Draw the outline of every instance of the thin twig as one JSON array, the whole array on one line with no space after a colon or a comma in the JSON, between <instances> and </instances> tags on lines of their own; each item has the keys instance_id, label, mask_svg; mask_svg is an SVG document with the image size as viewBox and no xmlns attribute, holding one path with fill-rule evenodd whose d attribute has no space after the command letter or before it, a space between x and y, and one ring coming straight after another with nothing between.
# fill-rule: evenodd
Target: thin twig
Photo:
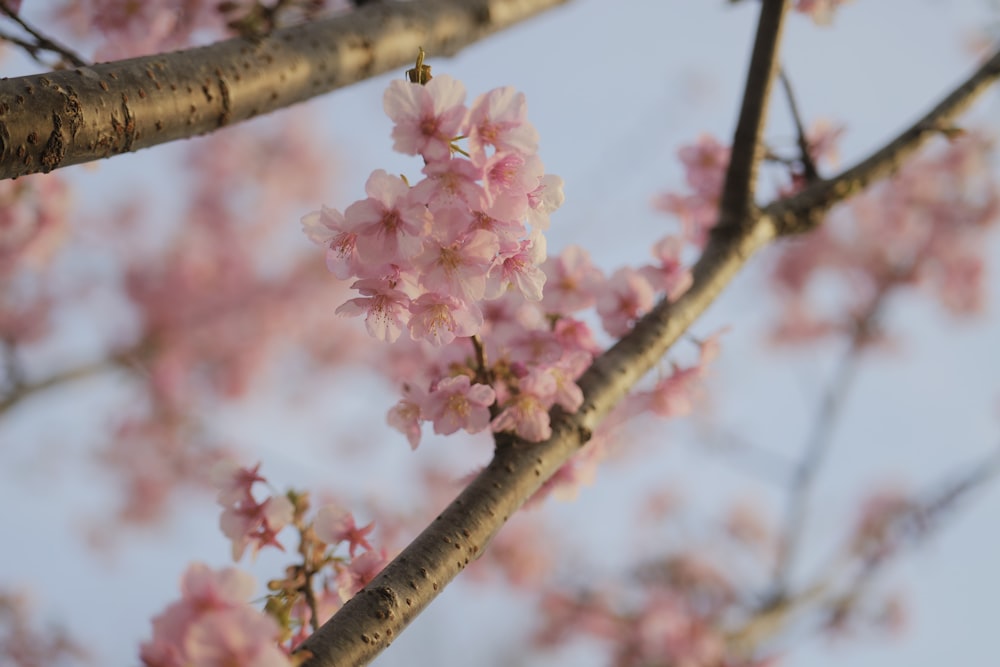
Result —
<instances>
[{"instance_id":1,"label":"thin twig","mask_svg":"<svg viewBox=\"0 0 1000 667\"><path fill-rule=\"evenodd\" d=\"M793 475L786 502L786 521L774 566L774 589L772 597L779 598L784 596L795 560L808 514L811 488L828 454L836 424L842 413L846 398L854 384L863 351L870 342L873 329L877 326L878 317L892 288L891 282L874 295L867 309L859 318L849 345L822 397L817 415L803 451L802 457Z\"/></svg>"},{"instance_id":2,"label":"thin twig","mask_svg":"<svg viewBox=\"0 0 1000 667\"><path fill-rule=\"evenodd\" d=\"M765 604L738 628L727 635L727 645L736 655L755 655L765 643L776 637L795 622L796 618L851 600L858 600L892 561L886 558L858 563L857 554L841 554L814 576L812 582L782 596L769 598ZM976 464L967 472L933 490L923 494L923 500L915 502L909 516L920 529L907 536L914 542L928 539L940 525L946 512L955 509L957 505L1000 473L1000 447L983 460Z\"/></svg>"},{"instance_id":3,"label":"thin twig","mask_svg":"<svg viewBox=\"0 0 1000 667\"><path fill-rule=\"evenodd\" d=\"M806 183L811 183L819 179L819 174L811 153L802 119L790 81L783 66L779 73L780 78L789 107L789 110L796 128L798 146L800 151L800 158Z\"/></svg>"},{"instance_id":4,"label":"thin twig","mask_svg":"<svg viewBox=\"0 0 1000 667\"><path fill-rule=\"evenodd\" d=\"M23 28L27 32L37 40L34 48L53 52L61 56L75 67L86 67L89 63L69 48L46 36L26 22L18 13L11 10L4 0L0 0L0 11ZM41 62L27 42L4 35L0 35L4 39L28 49L30 54L35 61Z\"/></svg>"},{"instance_id":5,"label":"thin twig","mask_svg":"<svg viewBox=\"0 0 1000 667\"><path fill-rule=\"evenodd\" d=\"M92 376L111 369L121 367L123 363L123 358L117 356L90 363L74 368L59 372L37 382L29 383L22 382L14 385L0 400L0 416L27 398L55 386Z\"/></svg>"}]
</instances>

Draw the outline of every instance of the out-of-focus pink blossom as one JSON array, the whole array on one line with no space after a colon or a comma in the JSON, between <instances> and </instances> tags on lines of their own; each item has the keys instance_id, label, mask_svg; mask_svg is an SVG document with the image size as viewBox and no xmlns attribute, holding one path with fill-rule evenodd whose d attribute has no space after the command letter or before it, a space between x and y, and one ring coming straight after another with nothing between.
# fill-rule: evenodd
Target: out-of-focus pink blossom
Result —
<instances>
[{"instance_id":1,"label":"out-of-focus pink blossom","mask_svg":"<svg viewBox=\"0 0 1000 667\"><path fill-rule=\"evenodd\" d=\"M835 10L851 0L795 0L794 7L796 11L809 15L817 25L827 25L831 23Z\"/></svg>"},{"instance_id":2,"label":"out-of-focus pink blossom","mask_svg":"<svg viewBox=\"0 0 1000 667\"><path fill-rule=\"evenodd\" d=\"M267 482L259 473L259 464L253 468L245 468L225 463L216 466L213 472L213 480L219 489L218 502L225 508L220 518L220 529L231 540L233 560L239 560L249 545L254 555L263 546L273 546L283 550L283 546L277 541L277 533L293 520L294 508L286 496L271 496L260 503L254 496L252 490L253 484Z\"/></svg>"},{"instance_id":3,"label":"out-of-focus pink blossom","mask_svg":"<svg viewBox=\"0 0 1000 667\"><path fill-rule=\"evenodd\" d=\"M607 282L597 300L597 310L606 331L613 336L620 337L627 333L635 321L653 307L655 294L648 281L637 271L628 266L616 271Z\"/></svg>"},{"instance_id":4,"label":"out-of-focus pink blossom","mask_svg":"<svg viewBox=\"0 0 1000 667\"><path fill-rule=\"evenodd\" d=\"M318 508L313 524L317 538L330 545L336 545L342 542L348 542L349 556L353 559L357 550L360 546L369 551L374 549L365 537L375 529L374 521L360 528L356 525L353 514L336 505L328 504Z\"/></svg>"},{"instance_id":5,"label":"out-of-focus pink blossom","mask_svg":"<svg viewBox=\"0 0 1000 667\"><path fill-rule=\"evenodd\" d=\"M353 559L350 564L339 572L336 578L338 593L342 601L346 602L371 581L385 566L389 561L384 551L377 552L370 550Z\"/></svg>"},{"instance_id":6,"label":"out-of-focus pink blossom","mask_svg":"<svg viewBox=\"0 0 1000 667\"><path fill-rule=\"evenodd\" d=\"M594 266L587 251L579 246L573 245L568 247L558 256L547 259L542 268L547 277L542 303L548 312L568 314L593 306L604 280L604 276L599 269Z\"/></svg>"},{"instance_id":7,"label":"out-of-focus pink blossom","mask_svg":"<svg viewBox=\"0 0 1000 667\"><path fill-rule=\"evenodd\" d=\"M683 240L676 236L666 236L653 246L653 255L659 261L658 265L646 265L639 270L655 290L666 293L668 299L674 300L687 290L692 281L690 270L684 266L681 260L681 254L683 250Z\"/></svg>"},{"instance_id":8,"label":"out-of-focus pink blossom","mask_svg":"<svg viewBox=\"0 0 1000 667\"><path fill-rule=\"evenodd\" d=\"M244 665L250 667L290 667L290 663L278 646L279 628L272 618L256 611L247 604L255 589L254 580L250 574L231 568L214 571L202 564L191 564L183 576L181 588L182 597L153 620L153 639L141 646L140 658L146 667L225 667L231 665Z\"/></svg>"},{"instance_id":9,"label":"out-of-focus pink blossom","mask_svg":"<svg viewBox=\"0 0 1000 667\"><path fill-rule=\"evenodd\" d=\"M684 146L678 150L679 157L686 170L686 181L696 194L702 195L710 198L717 198L721 193L726 172L730 159L730 148L722 144L711 135L703 134L698 139L696 144Z\"/></svg>"},{"instance_id":10,"label":"out-of-focus pink blossom","mask_svg":"<svg viewBox=\"0 0 1000 667\"><path fill-rule=\"evenodd\" d=\"M426 401L426 393L417 389L412 384L406 383L404 387L404 397L388 412L387 423L407 437L412 449L417 449L421 436L421 428L420 423L423 418L423 406Z\"/></svg>"},{"instance_id":11,"label":"out-of-focus pink blossom","mask_svg":"<svg viewBox=\"0 0 1000 667\"><path fill-rule=\"evenodd\" d=\"M493 432L513 431L520 437L532 442L539 442L551 437L551 428L548 410L552 403L557 387L555 378L549 374L537 372L519 380L519 393L509 401L504 409L492 422Z\"/></svg>"}]
</instances>

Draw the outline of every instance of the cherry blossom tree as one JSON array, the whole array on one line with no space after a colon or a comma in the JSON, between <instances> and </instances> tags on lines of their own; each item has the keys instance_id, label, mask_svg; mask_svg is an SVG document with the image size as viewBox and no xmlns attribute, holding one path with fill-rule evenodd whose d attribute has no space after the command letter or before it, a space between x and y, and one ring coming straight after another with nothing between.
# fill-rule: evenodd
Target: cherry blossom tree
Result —
<instances>
[{"instance_id":1,"label":"cherry blossom tree","mask_svg":"<svg viewBox=\"0 0 1000 667\"><path fill-rule=\"evenodd\" d=\"M530 98L514 82L459 81L441 58L562 4L551 0L426 0L418 3L305 0L198 2L55 1L43 8L5 0L0 38L44 71L0 80L0 277L0 424L41 419L54 393L84 392L110 415L94 431L90 472L117 490L113 507L86 529L92 547L112 552L127 535L167 522L179 503L206 490L235 566L213 567L191 552L175 598L155 615L137 653L148 666L366 664L380 654L458 575L532 594L537 621L522 653L560 650L583 638L600 644L604 661L619 665L760 666L778 664L796 640L899 628L904 606L879 581L901 554L938 533L990 481L999 460L992 453L917 490L882 486L855 500L854 525L836 526L842 538L809 551L813 492L861 367L900 348L906 336L885 313L903 298L937 304L941 317L971 321L989 302L987 245L1000 213L990 128L960 115L1000 77L1000 52L982 56L973 72L910 125L845 169L836 155L846 126L805 116L780 54L784 26L796 19L833 31L843 0L731 0L756 21L743 93L732 138L705 133L681 139L683 182L649 194L670 231L636 248L629 265L605 269L596 249L549 243L569 184L546 168L545 138L531 121ZM643 453L675 419L696 415L718 389L710 382L740 322L701 331L695 323L752 259L766 249L772 308L767 341L789 355L840 352L800 451L786 460L704 418L695 437L726 449L731 465L752 459L779 476L773 513L739 501L691 531L634 552L626 572L614 581L579 574L560 582L553 561L567 535L526 510L572 496L618 458L653 461ZM298 404L330 390L345 404L373 374L385 394L385 434L338 432L334 464L378 439L409 443L392 456L424 457L428 439L491 443L488 461L453 453L408 467L415 491L403 504L344 492L335 485L280 487L267 454L244 446L229 423L254 430L255 402L279 405L289 421ZM389 136L363 138L409 159L405 174L376 167L357 192L330 193L336 175L353 169L350 155L326 144L311 104L252 120L385 72L396 73L381 95ZM86 660L92 649L70 632L38 629L22 592L0 592L0 656L18 666ZM67 168L160 145L173 170L150 178L167 196L105 185L104 201L86 203L87 167ZM643 495L640 511L620 521L634 534L669 534L686 520L682 498L663 487ZM785 142L767 130L771 106L785 105L795 138ZM244 568L269 564L262 589ZM291 400L268 389L304 386Z\"/></svg>"}]
</instances>

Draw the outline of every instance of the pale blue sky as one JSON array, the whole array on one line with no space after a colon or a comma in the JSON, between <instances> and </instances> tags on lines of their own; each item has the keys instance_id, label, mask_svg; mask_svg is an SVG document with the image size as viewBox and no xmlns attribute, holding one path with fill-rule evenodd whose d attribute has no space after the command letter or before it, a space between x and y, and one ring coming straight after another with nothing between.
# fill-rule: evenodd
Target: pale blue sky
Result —
<instances>
[{"instance_id":1,"label":"pale blue sky","mask_svg":"<svg viewBox=\"0 0 1000 667\"><path fill-rule=\"evenodd\" d=\"M729 142L757 11L752 1L733 9L721 0L577 1L475 46L451 60L429 59L435 71L463 79L471 96L500 85L513 85L527 93L530 117L539 129L545 167L566 180L567 205L553 217L549 251L578 242L606 269L647 261L649 244L671 228L670 220L651 211L649 202L657 193L682 185L675 149L707 131ZM99 408L122 398L122 388L105 378L90 384L86 401L69 392L52 396L51 411L23 410L0 426L4 457L16 462L0 470L0 503L22 508L29 492L31 510L0 513L0 531L21 538L5 549L2 582L32 582L44 617L64 620L79 636L91 638L104 664L135 665L136 646L149 634L149 618L177 595L177 577L189 559L224 564L229 550L218 533L210 502L190 500L199 513L180 513L162 528L139 535L109 560L80 548L79 518L99 512L107 497L88 474L82 453L98 436L70 440L62 434L97 432ZM994 270L988 315L973 323L951 326L925 301L901 298L890 309L889 325L907 333L904 349L867 365L838 427L833 453L818 485L810 534L819 541L844 525L859 494L886 480L928 482L977 458L999 443L1000 355L999 281ZM823 116L847 125L841 156L849 164L908 123L969 72L973 64L961 38L997 15L986 0L859 0L839 13L832 28L819 28L800 16L790 18L783 55L807 119ZM1000 548L994 525L1000 510L1000 486L981 495L936 541L903 562L893 579L907 594L913 612L908 633L898 640L808 644L792 652L786 665L876 667L992 664ZM414 456L394 432L376 430L370 451L349 460L317 457L325 438L355 419L355 430L380 429L383 412L395 399L378 380L361 378L348 398L313 397L296 410L261 399L223 414L223 428L249 442L278 487L332 484L363 496L403 485L415 456L444 457L457 441L433 438ZM803 438L834 357L815 353L789 357L761 352L761 336L771 304L757 260L696 327L698 334L733 326L714 372L712 402L721 422L778 451L792 452ZM612 568L625 556L609 546L626 539L620 518L634 510L635 490L674 484L709 507L751 492L753 480L720 458L699 452L690 427L667 430L671 444L656 461L610 464L575 503L552 507L561 525L573 526L574 564L597 573ZM460 583L448 592L377 661L376 665L508 665L532 616L510 596ZM328 133L347 168L325 204L343 208L359 195L372 168L417 173L414 161L391 153L388 121L380 111L387 76L317 100L317 118L329 118ZM107 161L96 172L74 171L95 198L119 178L149 179L164 148ZM597 665L596 653L583 651L563 660L544 655L530 665ZM777 98L769 136L790 135L782 100ZM990 92L975 114L980 118L1000 117L1000 92ZM34 462L43 446L62 463L43 467ZM267 575L278 560L262 558L255 571ZM990 256L1000 261L1000 243L994 234ZM299 235L297 219L289 219L289 235ZM774 498L754 493L765 506Z\"/></svg>"}]
</instances>

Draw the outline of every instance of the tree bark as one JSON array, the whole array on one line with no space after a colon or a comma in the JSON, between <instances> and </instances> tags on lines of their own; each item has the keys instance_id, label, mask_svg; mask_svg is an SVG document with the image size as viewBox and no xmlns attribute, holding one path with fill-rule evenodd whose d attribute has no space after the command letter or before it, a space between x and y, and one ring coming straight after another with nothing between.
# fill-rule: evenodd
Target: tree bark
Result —
<instances>
[{"instance_id":1,"label":"tree bark","mask_svg":"<svg viewBox=\"0 0 1000 667\"><path fill-rule=\"evenodd\" d=\"M376 2L335 18L282 29L259 39L238 38L188 50L0 81L0 178L10 178L65 167L199 135L291 105L388 71L412 65L420 46L431 56L451 55L489 35L567 1L563 0L422 0L418 2Z\"/></svg>"}]
</instances>

